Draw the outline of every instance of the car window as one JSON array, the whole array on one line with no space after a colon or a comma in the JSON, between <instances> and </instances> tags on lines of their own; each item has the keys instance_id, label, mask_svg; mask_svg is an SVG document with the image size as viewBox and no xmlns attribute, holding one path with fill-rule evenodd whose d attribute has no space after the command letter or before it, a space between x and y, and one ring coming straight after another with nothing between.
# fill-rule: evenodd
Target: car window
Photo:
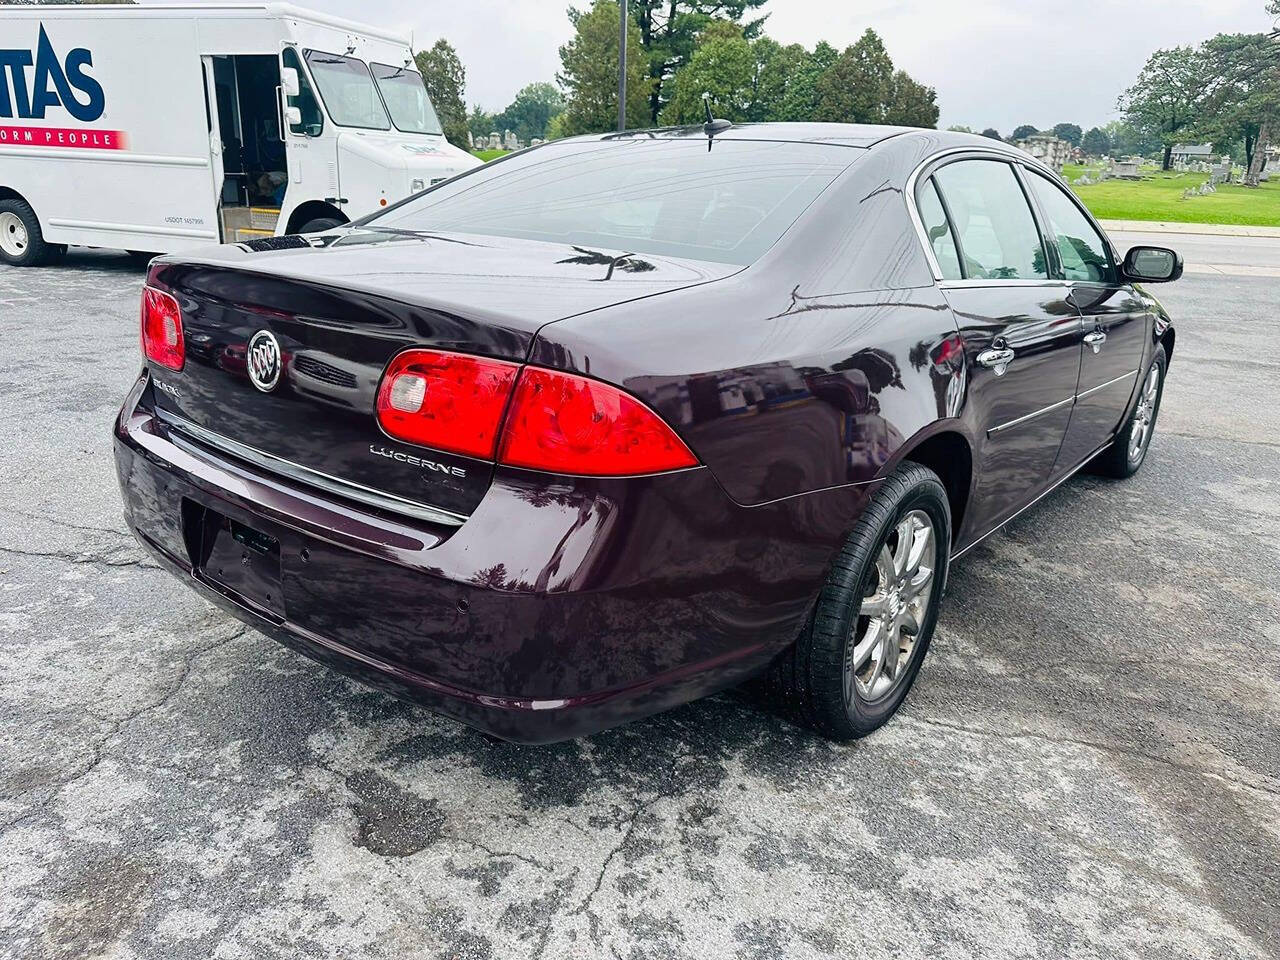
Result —
<instances>
[{"instance_id":1,"label":"car window","mask_svg":"<svg viewBox=\"0 0 1280 960\"><path fill-rule=\"evenodd\" d=\"M944 279L953 280L962 278L959 255L955 244L953 235L933 180L930 179L917 190L917 207L931 247Z\"/></svg>"},{"instance_id":2,"label":"car window","mask_svg":"<svg viewBox=\"0 0 1280 960\"><path fill-rule=\"evenodd\" d=\"M1115 276L1106 242L1061 187L1039 174L1034 174L1029 177L1032 190L1048 220L1049 231L1055 239L1065 278L1069 280L1113 282Z\"/></svg>"},{"instance_id":3,"label":"car window","mask_svg":"<svg viewBox=\"0 0 1280 960\"><path fill-rule=\"evenodd\" d=\"M938 187L947 204L959 242L964 276L970 279L1010 280L1019 279L1049 279L1047 260L1041 238L1027 199L1010 164L995 160L963 160L943 166L935 175Z\"/></svg>"},{"instance_id":4,"label":"car window","mask_svg":"<svg viewBox=\"0 0 1280 960\"><path fill-rule=\"evenodd\" d=\"M298 124L290 124L289 128L292 133L314 137L319 136L323 129L323 116L297 53L292 47L285 47L282 53L282 62L285 67L292 68L297 72L299 83L299 96L287 98L287 106L299 108L302 121Z\"/></svg>"},{"instance_id":5,"label":"car window","mask_svg":"<svg viewBox=\"0 0 1280 960\"><path fill-rule=\"evenodd\" d=\"M619 252L681 257L748 266L773 245L817 196L863 152L840 146L812 143L717 140L709 151L706 137L671 139L637 137L633 139L553 142L477 169L433 189L369 221L371 227L474 234L555 242L575 247L581 262L607 263ZM653 267L636 258L622 268L629 272L642 272Z\"/></svg>"}]
</instances>

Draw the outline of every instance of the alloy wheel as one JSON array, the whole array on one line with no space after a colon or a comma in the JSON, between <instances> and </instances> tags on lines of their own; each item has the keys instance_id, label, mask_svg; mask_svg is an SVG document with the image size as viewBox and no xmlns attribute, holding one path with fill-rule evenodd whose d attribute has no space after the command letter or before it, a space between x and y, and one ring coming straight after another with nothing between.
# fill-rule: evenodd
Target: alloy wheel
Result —
<instances>
[{"instance_id":1,"label":"alloy wheel","mask_svg":"<svg viewBox=\"0 0 1280 960\"><path fill-rule=\"evenodd\" d=\"M23 256L28 246L28 235L26 226L18 215L8 210L0 214L0 249L9 256L16 258Z\"/></svg>"},{"instance_id":2,"label":"alloy wheel","mask_svg":"<svg viewBox=\"0 0 1280 960\"><path fill-rule=\"evenodd\" d=\"M855 696L864 702L879 701L891 694L907 674L932 600L932 589L937 559L937 540L933 520L923 510L912 510L900 518L878 553L874 569L869 575L847 649L845 669L845 695L848 700Z\"/></svg>"},{"instance_id":3,"label":"alloy wheel","mask_svg":"<svg viewBox=\"0 0 1280 960\"><path fill-rule=\"evenodd\" d=\"M1160 384L1160 366L1156 362L1151 367L1144 382L1135 412L1129 441L1128 456L1130 463L1135 463L1142 459L1153 429Z\"/></svg>"}]
</instances>

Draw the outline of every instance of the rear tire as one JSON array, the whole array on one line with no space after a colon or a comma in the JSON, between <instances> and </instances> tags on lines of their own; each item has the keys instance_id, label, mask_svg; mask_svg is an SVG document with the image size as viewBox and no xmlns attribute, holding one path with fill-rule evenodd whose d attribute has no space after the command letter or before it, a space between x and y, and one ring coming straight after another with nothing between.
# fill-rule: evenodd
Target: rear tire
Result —
<instances>
[{"instance_id":1,"label":"rear tire","mask_svg":"<svg viewBox=\"0 0 1280 960\"><path fill-rule=\"evenodd\" d=\"M36 266L46 262L50 254L50 245L45 243L38 219L30 205L21 199L12 198L0 201L0 260L12 266Z\"/></svg>"},{"instance_id":2,"label":"rear tire","mask_svg":"<svg viewBox=\"0 0 1280 960\"><path fill-rule=\"evenodd\" d=\"M936 474L919 464L905 463L878 489L832 564L807 625L798 641L774 663L764 681L769 697L790 714L831 739L845 741L865 736L887 722L905 699L917 675L932 636L947 575L951 540L951 514L946 490Z\"/></svg>"},{"instance_id":3,"label":"rear tire","mask_svg":"<svg viewBox=\"0 0 1280 960\"><path fill-rule=\"evenodd\" d=\"M342 225L343 222L334 218L318 218L307 222L296 232L300 234L319 233Z\"/></svg>"},{"instance_id":4,"label":"rear tire","mask_svg":"<svg viewBox=\"0 0 1280 960\"><path fill-rule=\"evenodd\" d=\"M1155 430L1167 367L1167 359L1163 345L1157 345L1151 361L1139 386L1139 397L1125 424L1111 445L1090 464L1090 469L1095 473L1117 479L1124 479L1136 473L1144 462Z\"/></svg>"}]
</instances>

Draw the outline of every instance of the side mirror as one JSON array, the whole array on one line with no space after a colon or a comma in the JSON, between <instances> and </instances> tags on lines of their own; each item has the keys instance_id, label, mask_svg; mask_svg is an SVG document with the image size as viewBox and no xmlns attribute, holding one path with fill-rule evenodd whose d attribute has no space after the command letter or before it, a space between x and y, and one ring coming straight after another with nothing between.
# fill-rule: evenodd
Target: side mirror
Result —
<instances>
[{"instance_id":1,"label":"side mirror","mask_svg":"<svg viewBox=\"0 0 1280 960\"><path fill-rule=\"evenodd\" d=\"M282 67L280 71L281 85L282 90L286 97L297 97L300 93L300 82L297 69L290 67Z\"/></svg>"},{"instance_id":2,"label":"side mirror","mask_svg":"<svg viewBox=\"0 0 1280 960\"><path fill-rule=\"evenodd\" d=\"M294 127L302 125L302 116L300 108L291 106L285 108L285 121L287 126Z\"/></svg>"},{"instance_id":3,"label":"side mirror","mask_svg":"<svg viewBox=\"0 0 1280 960\"><path fill-rule=\"evenodd\" d=\"M1181 277L1184 265L1182 256L1172 249L1159 247L1139 246L1130 249L1125 256L1122 266L1122 272L1127 280L1156 283L1174 281Z\"/></svg>"}]
</instances>

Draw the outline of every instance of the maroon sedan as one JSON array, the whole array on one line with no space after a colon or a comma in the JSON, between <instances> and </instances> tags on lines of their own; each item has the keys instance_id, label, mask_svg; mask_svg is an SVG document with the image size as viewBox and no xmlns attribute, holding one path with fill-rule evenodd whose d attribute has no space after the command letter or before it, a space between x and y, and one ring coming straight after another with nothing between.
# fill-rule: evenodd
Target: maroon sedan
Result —
<instances>
[{"instance_id":1,"label":"maroon sedan","mask_svg":"<svg viewBox=\"0 0 1280 960\"><path fill-rule=\"evenodd\" d=\"M552 142L471 171L361 221L313 236L272 238L153 261L140 315L145 366L114 427L118 471L130 527L169 570L236 617L313 657L502 738L537 743L589 733L764 675L773 694L802 718L835 739L862 736L886 721L905 698L927 651L951 561L1085 465L1119 478L1137 471L1148 451L1175 336L1166 313L1137 283L1177 279L1183 266L1173 251L1142 246L1121 257L1057 176L1023 153L987 139L938 131L838 125L714 125Z\"/></svg>"}]
</instances>

